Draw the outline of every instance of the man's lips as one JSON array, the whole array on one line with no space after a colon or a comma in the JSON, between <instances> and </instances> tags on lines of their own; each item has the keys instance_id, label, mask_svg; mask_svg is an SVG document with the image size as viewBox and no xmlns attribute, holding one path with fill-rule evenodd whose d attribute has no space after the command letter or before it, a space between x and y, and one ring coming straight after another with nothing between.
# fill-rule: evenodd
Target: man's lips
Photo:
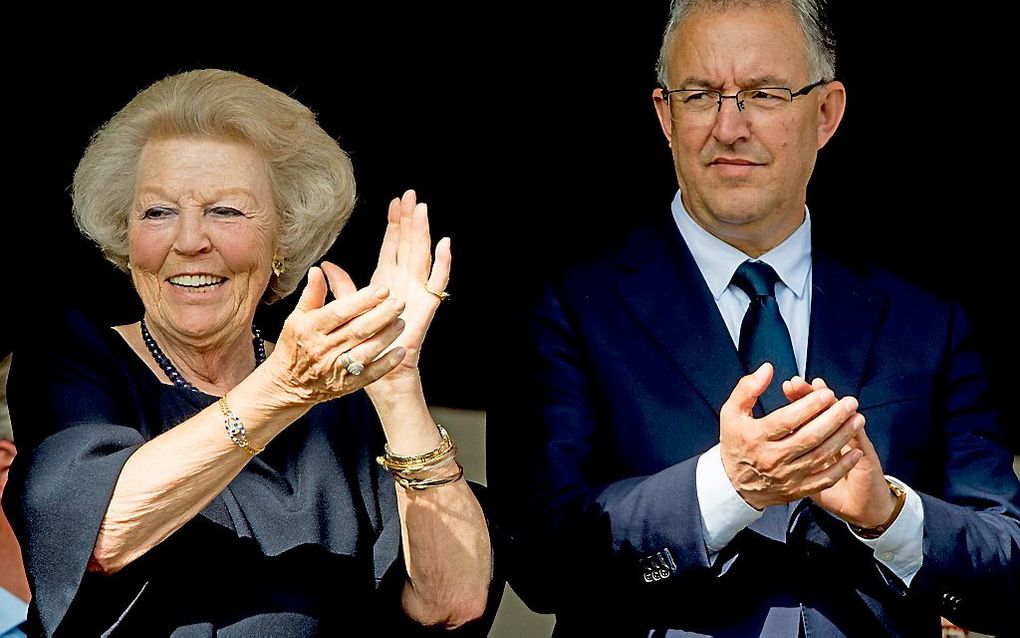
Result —
<instances>
[{"instance_id":1,"label":"man's lips","mask_svg":"<svg viewBox=\"0 0 1020 638\"><path fill-rule=\"evenodd\" d=\"M718 158L709 164L709 168L713 169L717 175L727 179L742 179L750 177L753 173L754 169L763 165L741 158Z\"/></svg>"},{"instance_id":2,"label":"man's lips","mask_svg":"<svg viewBox=\"0 0 1020 638\"><path fill-rule=\"evenodd\" d=\"M717 158L710 163L710 165L720 164L729 165L745 165L752 166L761 165L761 164L749 160L736 158Z\"/></svg>"}]
</instances>

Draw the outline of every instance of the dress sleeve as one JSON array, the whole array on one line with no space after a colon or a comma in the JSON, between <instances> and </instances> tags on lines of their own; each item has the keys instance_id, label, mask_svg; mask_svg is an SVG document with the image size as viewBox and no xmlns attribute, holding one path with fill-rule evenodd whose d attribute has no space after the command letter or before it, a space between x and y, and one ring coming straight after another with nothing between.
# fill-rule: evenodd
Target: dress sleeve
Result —
<instances>
[{"instance_id":1,"label":"dress sleeve","mask_svg":"<svg viewBox=\"0 0 1020 638\"><path fill-rule=\"evenodd\" d=\"M11 470L3 504L23 549L33 595L28 622L45 635L81 630L85 626L68 618L89 616L98 628L108 619L98 617L105 613L112 615L107 626L111 626L141 590L144 563L109 577L85 572L114 487L125 461L146 441L142 432L131 425L141 422L128 389L116 359L96 327L77 316L70 316L45 332L45 338L26 339L24 347L16 347L9 382L9 404L19 452ZM103 605L80 604L81 599L96 596L104 600ZM88 596L81 596L83 580L91 586Z\"/></svg>"}]
</instances>

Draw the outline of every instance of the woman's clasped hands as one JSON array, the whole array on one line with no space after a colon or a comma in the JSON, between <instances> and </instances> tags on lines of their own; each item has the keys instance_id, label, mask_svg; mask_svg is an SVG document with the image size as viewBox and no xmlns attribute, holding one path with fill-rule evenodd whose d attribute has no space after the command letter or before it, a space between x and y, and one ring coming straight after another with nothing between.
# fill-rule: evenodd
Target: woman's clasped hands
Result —
<instances>
[{"instance_id":1,"label":"woman's clasped hands","mask_svg":"<svg viewBox=\"0 0 1020 638\"><path fill-rule=\"evenodd\" d=\"M375 382L376 389L410 385L420 387L418 364L422 342L448 283L451 263L450 241L445 237L438 243L433 266L427 206L416 202L415 192L411 190L390 202L388 221L377 266L369 285L359 290L344 269L328 261L310 269L306 284L295 309L286 320L275 349L266 364L288 401L310 405L345 395ZM326 302L328 292L332 292L334 300Z\"/></svg>"}]
</instances>

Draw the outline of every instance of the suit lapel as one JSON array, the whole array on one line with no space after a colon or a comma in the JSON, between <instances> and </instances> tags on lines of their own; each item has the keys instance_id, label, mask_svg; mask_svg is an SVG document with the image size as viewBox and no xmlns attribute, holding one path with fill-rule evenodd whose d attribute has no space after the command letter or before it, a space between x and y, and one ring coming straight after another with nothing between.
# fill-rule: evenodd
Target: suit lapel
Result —
<instances>
[{"instance_id":1,"label":"suit lapel","mask_svg":"<svg viewBox=\"0 0 1020 638\"><path fill-rule=\"evenodd\" d=\"M840 396L858 394L886 304L885 294L865 279L828 255L816 251L813 256L812 297L806 375L809 379L820 377Z\"/></svg>"},{"instance_id":2,"label":"suit lapel","mask_svg":"<svg viewBox=\"0 0 1020 638\"><path fill-rule=\"evenodd\" d=\"M744 373L732 340L702 275L671 217L665 217L635 233L625 248L617 282L622 301L637 318L654 341L670 358L686 379L717 414L737 381Z\"/></svg>"},{"instance_id":3,"label":"suit lapel","mask_svg":"<svg viewBox=\"0 0 1020 638\"><path fill-rule=\"evenodd\" d=\"M838 397L858 394L885 308L886 300L884 292L868 284L867 280L826 253L815 250L812 257L812 297L806 375L808 379L821 377ZM791 516L787 527L799 543L814 537L816 543L827 544L827 538L818 528L811 515L804 516L805 510L815 507L808 499L801 499L788 505Z\"/></svg>"}]
</instances>

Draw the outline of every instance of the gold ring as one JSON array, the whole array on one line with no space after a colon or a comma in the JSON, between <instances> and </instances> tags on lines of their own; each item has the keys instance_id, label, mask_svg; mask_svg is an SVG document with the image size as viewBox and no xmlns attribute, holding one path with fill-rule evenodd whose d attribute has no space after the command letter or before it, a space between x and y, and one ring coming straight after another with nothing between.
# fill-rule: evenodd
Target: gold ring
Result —
<instances>
[{"instance_id":1,"label":"gold ring","mask_svg":"<svg viewBox=\"0 0 1020 638\"><path fill-rule=\"evenodd\" d=\"M450 294L444 291L439 292L435 292L431 290L427 287L427 284L423 284L424 289L429 293L436 297L441 301L447 300L450 296Z\"/></svg>"}]
</instances>

